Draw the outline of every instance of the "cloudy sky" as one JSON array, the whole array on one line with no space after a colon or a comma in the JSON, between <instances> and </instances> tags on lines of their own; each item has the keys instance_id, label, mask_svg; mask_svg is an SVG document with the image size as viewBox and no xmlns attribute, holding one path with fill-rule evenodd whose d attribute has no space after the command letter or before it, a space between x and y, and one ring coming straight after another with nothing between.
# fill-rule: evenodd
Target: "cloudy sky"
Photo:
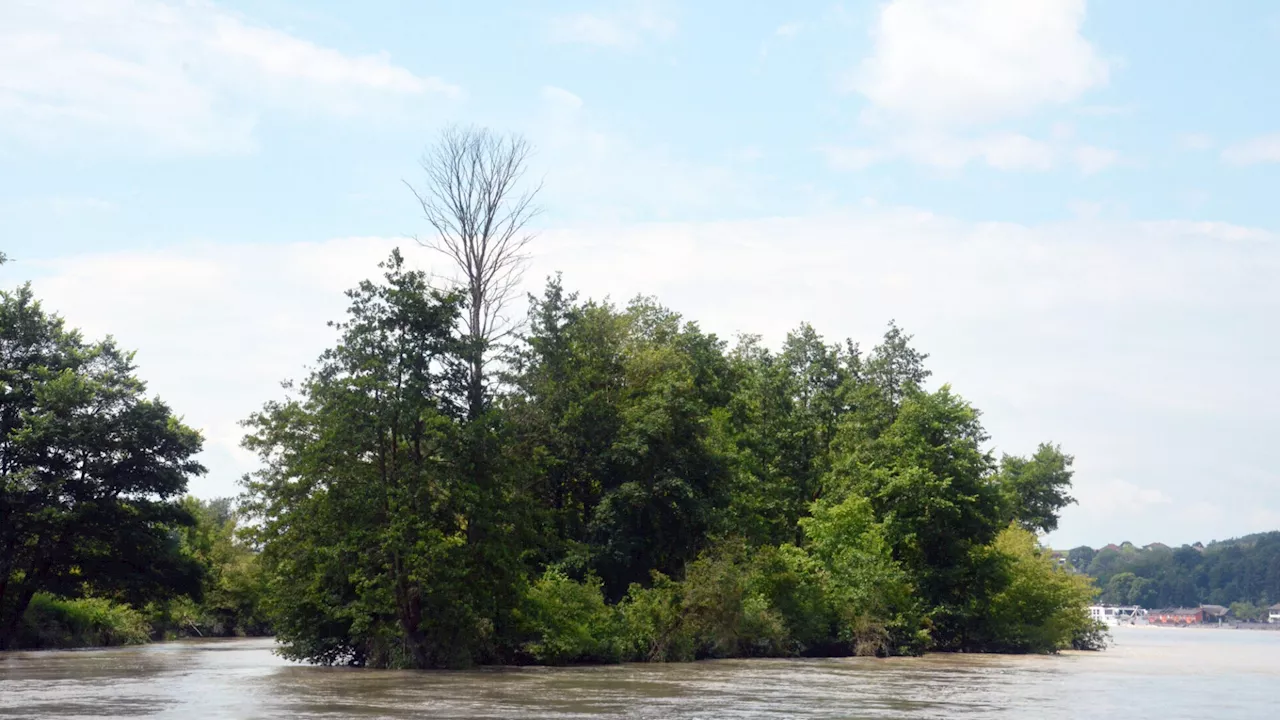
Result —
<instances>
[{"instance_id":1,"label":"cloudy sky","mask_svg":"<svg viewBox=\"0 0 1280 720\"><path fill-rule=\"evenodd\" d=\"M997 452L1026 453L1050 439L1077 456L1076 495L1052 544L1206 540L1280 528L1280 472L1271 443L1280 419L1280 246L1280 89L1280 7L1268 1L896 0L889 2L392 2L85 0L0 0L0 248L14 261L0 269L0 286L31 280L48 305L92 335L112 334L132 349L151 388L206 434L208 475L191 486L201 496L230 494L255 460L238 448L239 421L301 372L332 337L324 323L343 311L342 293L398 244L424 269L437 261L405 238L425 230L403 181L418 178L417 158L443 125L461 121L524 134L538 147L533 170L547 182L529 288L556 269L583 294L621 298L648 292L724 336L753 331L774 342L804 319L828 336L872 343L892 317L916 336L936 375L982 409Z\"/></svg>"}]
</instances>

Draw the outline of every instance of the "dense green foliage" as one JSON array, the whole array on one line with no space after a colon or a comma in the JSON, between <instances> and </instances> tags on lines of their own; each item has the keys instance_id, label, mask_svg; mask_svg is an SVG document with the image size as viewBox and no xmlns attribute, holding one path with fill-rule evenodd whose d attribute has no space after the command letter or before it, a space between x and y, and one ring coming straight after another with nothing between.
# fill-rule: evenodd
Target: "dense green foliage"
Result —
<instances>
[{"instance_id":1,"label":"dense green foliage","mask_svg":"<svg viewBox=\"0 0 1280 720\"><path fill-rule=\"evenodd\" d=\"M1007 651L1030 651L1059 643L1066 636L1076 648L1091 648L1100 644L1099 629L1088 625L1081 625L1074 613L1094 598L1095 588L1085 577L1061 571L1041 550L1033 534L1021 528L1012 527L1003 531L993 547L1006 565L1009 580L993 598L988 613L989 645Z\"/></svg>"},{"instance_id":2,"label":"dense green foliage","mask_svg":"<svg viewBox=\"0 0 1280 720\"><path fill-rule=\"evenodd\" d=\"M249 420L246 445L261 456L264 468L246 481L245 507L254 517L253 540L260 548L268 611L290 658L385 667L445 667L490 662L550 663L683 660L707 657L916 653L928 649L1043 652L1096 641L1084 609L1093 592L1086 579L1056 568L1031 532L1052 529L1068 497L1071 458L1047 443L1030 458L990 456L978 412L945 385L929 392L923 356L892 323L882 342L865 355L854 343L828 344L807 324L791 334L777 353L748 336L732 347L648 298L623 306L580 300L554 280L531 302L527 334L504 354L503 374L484 378L481 403L474 397L477 353L495 352L464 332L464 297L435 291L395 253L384 266L385 280L353 289L348 319L336 326L338 341L283 401L269 403Z\"/></svg>"},{"instance_id":3,"label":"dense green foliage","mask_svg":"<svg viewBox=\"0 0 1280 720\"><path fill-rule=\"evenodd\" d=\"M278 633L286 655L314 662L389 667L448 667L491 662L548 663L687 660L716 657L919 653L927 649L1032 652L1096 645L1098 637L1083 610L1094 590L1083 576L1061 571L1042 551L1033 533L1052 530L1069 498L1071 458L1047 443L1029 457L991 457L979 413L946 385L929 391L925 358L896 325L867 353L851 342L829 344L808 324L791 333L776 353L751 336L732 346L647 297L622 306L576 298L554 280L531 302L527 335L504 347L468 331L467 295L436 291L395 252L382 279L351 290L349 315L311 374L247 421L246 445L263 459L240 504L182 497L201 439L157 400L147 398L129 357L111 342L88 343L36 303L27 287L0 299L0 645L56 647L144 642L149 637Z\"/></svg>"},{"instance_id":4,"label":"dense green foliage","mask_svg":"<svg viewBox=\"0 0 1280 720\"><path fill-rule=\"evenodd\" d=\"M19 648L62 648L138 644L153 639L183 637L238 636L271 634L271 628L262 605L265 582L255 552L238 537L237 516L229 499L203 501L187 495L180 503L195 521L169 530L178 540L180 554L199 567L201 578L198 592L155 599L137 608L121 601L100 597L65 598L46 593L36 593L26 610L13 644Z\"/></svg>"},{"instance_id":5,"label":"dense green foliage","mask_svg":"<svg viewBox=\"0 0 1280 720\"><path fill-rule=\"evenodd\" d=\"M14 645L23 648L73 648L141 644L150 640L152 628L143 614L127 605L100 598L61 599L46 593L36 593L25 612Z\"/></svg>"},{"instance_id":6,"label":"dense green foliage","mask_svg":"<svg viewBox=\"0 0 1280 720\"><path fill-rule=\"evenodd\" d=\"M230 499L225 498L206 501L189 496L182 499L182 505L195 520L194 524L177 529L182 553L195 561L201 569L201 590L196 596L182 595L150 604L145 608L154 636L246 636L271 634L271 629L263 603L265 583L257 553L239 536L239 518Z\"/></svg>"},{"instance_id":7,"label":"dense green foliage","mask_svg":"<svg viewBox=\"0 0 1280 720\"><path fill-rule=\"evenodd\" d=\"M1096 550L1088 547L1075 548L1067 554L1073 566L1096 579L1104 602L1120 604L1136 604L1147 608L1190 607L1206 604L1229 606L1239 610L1236 617L1257 616L1259 609L1280 602L1280 532L1270 532L1207 545L1172 548L1157 543L1140 549L1129 542Z\"/></svg>"},{"instance_id":8,"label":"dense green foliage","mask_svg":"<svg viewBox=\"0 0 1280 720\"><path fill-rule=\"evenodd\" d=\"M27 286L12 292L0 292L0 649L14 644L28 607L39 592L67 598L89 596L137 606L178 593L199 594L200 568L182 552L173 528L193 522L177 499L185 490L188 477L203 470L193 459L202 445L198 433L182 424L162 402L146 397L144 384L135 376L131 358L110 340L90 344L55 316L44 312Z\"/></svg>"},{"instance_id":9,"label":"dense green foliage","mask_svg":"<svg viewBox=\"0 0 1280 720\"><path fill-rule=\"evenodd\" d=\"M0 647L71 647L138 643L155 636L261 634L270 629L260 606L263 584L256 553L237 536L237 517L228 500L206 502L181 495L190 476L203 470L192 458L202 445L198 434L183 425L161 402L148 398L128 355L110 341L87 343L57 317L45 312L26 286L12 293L0 293Z\"/></svg>"},{"instance_id":10,"label":"dense green foliage","mask_svg":"<svg viewBox=\"0 0 1280 720\"><path fill-rule=\"evenodd\" d=\"M321 357L318 368L288 401L270 404L251 419L247 446L260 452L266 466L249 485L250 507L263 520L256 534L262 545L277 632L292 656L328 662L420 667L458 665L493 656L496 638L508 632L519 593L519 575L511 571L518 547L516 524L506 518L509 488L491 480L493 430L486 414L467 422L465 345L453 335L460 299L429 290L423 274L405 271L398 253L387 265L386 284L364 283L351 294L350 320L338 326L341 342Z\"/></svg>"}]
</instances>

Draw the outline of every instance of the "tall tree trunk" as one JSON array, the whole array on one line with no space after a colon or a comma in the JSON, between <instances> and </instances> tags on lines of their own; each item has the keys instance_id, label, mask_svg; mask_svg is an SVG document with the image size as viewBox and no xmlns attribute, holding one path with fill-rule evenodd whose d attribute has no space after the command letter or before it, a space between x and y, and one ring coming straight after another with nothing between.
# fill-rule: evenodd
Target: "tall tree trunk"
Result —
<instances>
[{"instance_id":1,"label":"tall tree trunk","mask_svg":"<svg viewBox=\"0 0 1280 720\"><path fill-rule=\"evenodd\" d=\"M4 607L0 606L0 650L11 649L16 645L18 631L26 611L35 594L35 586L29 586L20 588L16 604L11 606L7 615L2 613Z\"/></svg>"}]
</instances>

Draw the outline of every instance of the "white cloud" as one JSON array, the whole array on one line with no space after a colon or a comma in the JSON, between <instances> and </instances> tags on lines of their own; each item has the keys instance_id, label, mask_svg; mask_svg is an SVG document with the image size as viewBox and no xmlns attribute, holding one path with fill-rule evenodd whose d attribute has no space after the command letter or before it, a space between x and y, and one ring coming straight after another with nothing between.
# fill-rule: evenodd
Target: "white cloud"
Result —
<instances>
[{"instance_id":1,"label":"white cloud","mask_svg":"<svg viewBox=\"0 0 1280 720\"><path fill-rule=\"evenodd\" d=\"M1118 157L1114 151L1087 145L1072 145L1059 139L1050 142L1035 139L1019 133L1000 132L972 137L958 136L943 132L911 132L898 135L889 135L878 145L848 146L827 145L819 148L830 166L839 170L858 170L897 158L904 158L916 163L944 169L956 169L977 162L998 170L1011 171L1046 171L1058 166L1067 157L1085 174L1092 174L1112 165Z\"/></svg>"},{"instance_id":2,"label":"white cloud","mask_svg":"<svg viewBox=\"0 0 1280 720\"><path fill-rule=\"evenodd\" d=\"M1117 159L1117 153L1111 150L1088 145L1080 145L1073 150L1073 159L1078 168L1085 174L1093 174L1101 171L1114 164Z\"/></svg>"},{"instance_id":3,"label":"white cloud","mask_svg":"<svg viewBox=\"0 0 1280 720\"><path fill-rule=\"evenodd\" d=\"M803 28L803 23L797 22L790 22L779 26L775 30L774 35L783 38L793 38L799 34Z\"/></svg>"},{"instance_id":4,"label":"white cloud","mask_svg":"<svg viewBox=\"0 0 1280 720\"><path fill-rule=\"evenodd\" d=\"M51 212L58 215L69 216L91 213L97 214L114 212L120 208L114 201L89 196L58 195L6 200L0 200L0 214L42 212Z\"/></svg>"},{"instance_id":5,"label":"white cloud","mask_svg":"<svg viewBox=\"0 0 1280 720\"><path fill-rule=\"evenodd\" d=\"M569 113L575 113L583 107L583 101L581 97L565 89L553 86L544 86L541 91L541 95L551 112L558 114Z\"/></svg>"},{"instance_id":6,"label":"white cloud","mask_svg":"<svg viewBox=\"0 0 1280 720\"><path fill-rule=\"evenodd\" d=\"M769 55L775 45L780 43L785 44L793 42L805 28L804 23L796 21L785 23L779 26L761 42L758 58L762 63Z\"/></svg>"},{"instance_id":7,"label":"white cloud","mask_svg":"<svg viewBox=\"0 0 1280 720\"><path fill-rule=\"evenodd\" d=\"M0 24L0 132L54 144L89 139L100 144L121 140L163 152L242 151L253 147L253 127L262 112L317 112L347 115L387 110L389 101L428 94L457 95L458 89L436 78L421 76L392 62L386 55L350 55L271 28L258 26L242 16L209 3L150 0L10 0L5 7L5 21Z\"/></svg>"},{"instance_id":8,"label":"white cloud","mask_svg":"<svg viewBox=\"0 0 1280 720\"><path fill-rule=\"evenodd\" d=\"M819 148L830 167L839 170L861 170L884 160L893 154L883 148L864 146L845 146L827 145Z\"/></svg>"},{"instance_id":9,"label":"white cloud","mask_svg":"<svg viewBox=\"0 0 1280 720\"><path fill-rule=\"evenodd\" d=\"M1214 140L1212 136L1201 133L1186 133L1178 136L1177 141L1177 145L1180 149L1192 151L1201 151L1211 149L1214 145Z\"/></svg>"},{"instance_id":10,"label":"white cloud","mask_svg":"<svg viewBox=\"0 0 1280 720\"><path fill-rule=\"evenodd\" d=\"M850 85L868 98L876 110L925 126L949 126L986 122L1024 114L1047 105L1061 105L1076 99L1088 90L1108 82L1108 66L1079 31L1085 15L1084 0L894 0L883 8L873 33L875 45L872 55L863 62Z\"/></svg>"},{"instance_id":11,"label":"white cloud","mask_svg":"<svg viewBox=\"0 0 1280 720\"><path fill-rule=\"evenodd\" d=\"M252 466L252 458L237 447L242 433L237 423L268 399L280 397L279 381L299 377L333 336L325 321L339 318L345 307L344 290L377 273L376 266L396 243L382 238L352 238L305 244L273 246L253 245L190 246L157 251L89 254L47 261L35 288L49 308L60 312L92 338L113 334L126 348L137 348L142 378L186 420L204 432L210 476L196 481L193 490L204 495L233 493L235 480ZM411 241L404 243L414 262L430 259L425 253L413 253ZM39 267L41 262L29 259L25 268Z\"/></svg>"},{"instance_id":12,"label":"white cloud","mask_svg":"<svg viewBox=\"0 0 1280 720\"><path fill-rule=\"evenodd\" d=\"M870 206L833 215L715 223L664 223L546 231L536 242L529 289L551 272L563 269L566 285L595 297L651 293L724 337L747 330L776 343L798 322L809 319L825 334L872 343L891 316L916 336L937 375L979 406L1000 452L1028 452L1039 440L1055 440L1077 456L1077 491L1083 503L1070 511L1054 541L1069 545L1142 537L1173 543L1234 534L1249 512L1280 512L1280 481L1267 454L1267 430L1280 422L1280 410L1256 400L1280 393L1273 367L1280 348L1271 334L1256 332L1280 312L1280 244L1268 232L1217 223L1113 223L1094 221L1045 226L963 222L908 208ZM236 449L238 420L280 392L276 381L299 375L333 337L324 322L339 316L346 304L341 292L361 278L373 276L393 241L355 238L285 246L227 245L72 257L50 262L35 282L38 295L93 337L113 332L124 346L138 348L141 373L177 410L208 433L211 476L195 486L203 494L226 493L252 460ZM1196 496L1211 477L1223 515L1182 513L1182 499ZM424 266L436 258L405 243L410 264ZM0 268L6 286L37 264Z\"/></svg>"},{"instance_id":13,"label":"white cloud","mask_svg":"<svg viewBox=\"0 0 1280 720\"><path fill-rule=\"evenodd\" d=\"M529 134L538 150L535 160L538 174L545 172L547 181L546 202L552 209L564 212L571 208L591 214L573 219L595 221L628 220L643 216L665 219L735 203L747 208L755 196L747 173L736 171L750 163L749 157L739 156L722 165L694 163L681 160L662 146L637 143L593 115L591 108L581 97L565 89L549 86L541 90L543 105Z\"/></svg>"},{"instance_id":14,"label":"white cloud","mask_svg":"<svg viewBox=\"0 0 1280 720\"><path fill-rule=\"evenodd\" d=\"M1114 152L1086 145L1069 148L1062 123L1055 126L1051 142L996 127L1043 109L1067 105L1108 80L1108 65L1079 31L1085 15L1084 0L893 0L882 7L872 32L873 50L850 77L846 88L862 94L870 103L863 117L865 129L881 137L870 152L850 151L835 158L837 166L855 167L895 157L940 167L959 167L976 160L1000 170L1046 170L1069 158L1086 173L1097 172L1115 161Z\"/></svg>"},{"instance_id":15,"label":"white cloud","mask_svg":"<svg viewBox=\"0 0 1280 720\"><path fill-rule=\"evenodd\" d=\"M647 42L667 40L675 34L677 27L675 20L656 3L637 0L620 6L609 12L567 14L553 18L549 25L549 37L553 42L632 50L641 46Z\"/></svg>"},{"instance_id":16,"label":"white cloud","mask_svg":"<svg viewBox=\"0 0 1280 720\"><path fill-rule=\"evenodd\" d=\"M918 163L945 168L959 168L977 159L996 169L1014 171L1021 170L1038 171L1050 169L1055 164L1056 150L1050 144L1016 133L998 133L975 139L964 139L942 134L920 134L902 136L894 141L900 153Z\"/></svg>"},{"instance_id":17,"label":"white cloud","mask_svg":"<svg viewBox=\"0 0 1280 720\"><path fill-rule=\"evenodd\" d=\"M1137 107L1131 104L1127 105L1118 105L1090 104L1077 106L1072 109L1075 114L1087 117L1111 117L1131 115L1136 111Z\"/></svg>"},{"instance_id":18,"label":"white cloud","mask_svg":"<svg viewBox=\"0 0 1280 720\"><path fill-rule=\"evenodd\" d=\"M980 151L987 164L995 168L1005 170L1046 170L1053 166L1054 158L1053 148L1046 143L1032 139L1024 135L1010 133L992 136L980 144Z\"/></svg>"},{"instance_id":19,"label":"white cloud","mask_svg":"<svg viewBox=\"0 0 1280 720\"><path fill-rule=\"evenodd\" d=\"M1142 512L1152 507L1172 504L1173 498L1160 489L1140 486L1132 482L1120 480L1083 483L1076 490L1077 499L1094 513L1105 514Z\"/></svg>"},{"instance_id":20,"label":"white cloud","mask_svg":"<svg viewBox=\"0 0 1280 720\"><path fill-rule=\"evenodd\" d=\"M1228 163L1235 165L1249 165L1280 162L1280 133L1256 137L1244 142L1229 146L1222 151L1222 159Z\"/></svg>"},{"instance_id":21,"label":"white cloud","mask_svg":"<svg viewBox=\"0 0 1280 720\"><path fill-rule=\"evenodd\" d=\"M1068 209L1072 212L1075 217L1081 220L1090 221L1099 218L1105 208L1105 203L1095 201L1081 200L1071 200L1067 204Z\"/></svg>"}]
</instances>

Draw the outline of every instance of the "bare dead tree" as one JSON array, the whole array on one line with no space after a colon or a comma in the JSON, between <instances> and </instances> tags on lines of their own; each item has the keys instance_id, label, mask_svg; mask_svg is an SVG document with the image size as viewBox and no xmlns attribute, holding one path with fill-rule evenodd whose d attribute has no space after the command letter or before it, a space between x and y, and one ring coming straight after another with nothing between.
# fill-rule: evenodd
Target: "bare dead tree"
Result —
<instances>
[{"instance_id":1,"label":"bare dead tree","mask_svg":"<svg viewBox=\"0 0 1280 720\"><path fill-rule=\"evenodd\" d=\"M425 153L420 163L425 173L426 186L419 189L405 182L420 203L424 216L436 233L417 242L446 256L458 272L468 300L465 329L470 343L468 401L470 414L474 419L483 411L486 363L492 358L492 350L514 332L516 326L503 312L515 295L528 259L526 248L533 236L526 227L541 210L534 202L543 185L522 188L531 146L519 135L500 136L486 128L454 127L444 130L437 144Z\"/></svg>"}]
</instances>

